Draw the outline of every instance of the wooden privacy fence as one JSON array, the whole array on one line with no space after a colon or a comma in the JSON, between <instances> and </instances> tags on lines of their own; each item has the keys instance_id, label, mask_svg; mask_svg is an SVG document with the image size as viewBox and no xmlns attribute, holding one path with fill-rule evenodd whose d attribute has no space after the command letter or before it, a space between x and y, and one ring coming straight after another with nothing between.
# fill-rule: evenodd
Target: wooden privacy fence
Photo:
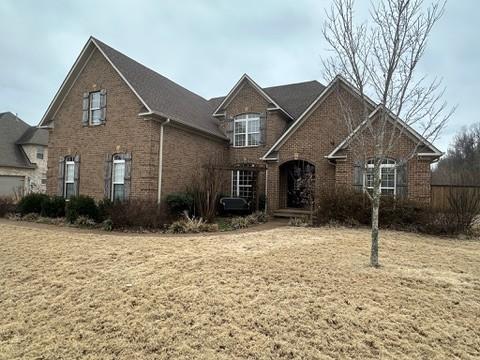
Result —
<instances>
[{"instance_id":1,"label":"wooden privacy fence","mask_svg":"<svg viewBox=\"0 0 480 360\"><path fill-rule=\"evenodd\" d=\"M469 196L476 197L480 197L480 186L474 186L452 185L431 185L431 206L435 209L444 210L448 209L449 205L449 198L450 194L455 195L465 194Z\"/></svg>"}]
</instances>

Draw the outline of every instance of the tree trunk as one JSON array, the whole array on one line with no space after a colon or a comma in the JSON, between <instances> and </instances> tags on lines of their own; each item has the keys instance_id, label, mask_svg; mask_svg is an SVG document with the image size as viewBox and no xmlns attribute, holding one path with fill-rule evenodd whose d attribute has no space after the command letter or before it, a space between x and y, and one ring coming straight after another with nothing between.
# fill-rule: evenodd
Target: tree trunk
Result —
<instances>
[{"instance_id":1,"label":"tree trunk","mask_svg":"<svg viewBox=\"0 0 480 360\"><path fill-rule=\"evenodd\" d=\"M378 253L379 233L379 218L380 196L380 185L381 181L380 176L380 165L375 162L374 173L374 179L372 199L372 213L371 236L371 246L370 265L373 267L379 267Z\"/></svg>"}]
</instances>

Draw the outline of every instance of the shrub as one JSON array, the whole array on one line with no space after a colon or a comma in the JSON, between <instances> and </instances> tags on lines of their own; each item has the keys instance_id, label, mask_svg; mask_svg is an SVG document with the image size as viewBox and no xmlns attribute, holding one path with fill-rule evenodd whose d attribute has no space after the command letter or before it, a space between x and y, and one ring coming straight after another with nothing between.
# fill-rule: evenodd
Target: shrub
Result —
<instances>
[{"instance_id":1,"label":"shrub","mask_svg":"<svg viewBox=\"0 0 480 360\"><path fill-rule=\"evenodd\" d=\"M322 194L319 199L316 214L316 221L318 225L328 224L330 221L334 220L341 223L350 221L354 219L362 224L369 224L371 216L370 203L363 194L356 192L343 189L341 191L331 192Z\"/></svg>"},{"instance_id":2,"label":"shrub","mask_svg":"<svg viewBox=\"0 0 480 360\"><path fill-rule=\"evenodd\" d=\"M0 197L0 218L6 216L7 214L14 213L16 207L13 198L7 197Z\"/></svg>"},{"instance_id":3,"label":"shrub","mask_svg":"<svg viewBox=\"0 0 480 360\"><path fill-rule=\"evenodd\" d=\"M193 197L190 193L184 192L182 193L178 192L176 193L172 193L167 196L166 201L170 214L174 216L177 216L182 214L186 211L191 214L193 206Z\"/></svg>"},{"instance_id":4,"label":"shrub","mask_svg":"<svg viewBox=\"0 0 480 360\"><path fill-rule=\"evenodd\" d=\"M308 227L310 224L308 216L300 216L302 217L298 217L290 218L288 222L288 226L299 227Z\"/></svg>"},{"instance_id":5,"label":"shrub","mask_svg":"<svg viewBox=\"0 0 480 360\"><path fill-rule=\"evenodd\" d=\"M105 231L112 231L113 229L113 223L111 219L105 219L102 223L102 229Z\"/></svg>"},{"instance_id":6,"label":"shrub","mask_svg":"<svg viewBox=\"0 0 480 360\"><path fill-rule=\"evenodd\" d=\"M66 204L64 198L60 196L51 196L53 197L48 197L43 200L41 204L41 210L40 214L44 217L53 217L51 218L64 217L65 215L65 208Z\"/></svg>"},{"instance_id":7,"label":"shrub","mask_svg":"<svg viewBox=\"0 0 480 360\"><path fill-rule=\"evenodd\" d=\"M37 213L29 213L22 216L21 220L25 221L29 221L34 222L38 220L39 218L39 214Z\"/></svg>"},{"instance_id":8,"label":"shrub","mask_svg":"<svg viewBox=\"0 0 480 360\"><path fill-rule=\"evenodd\" d=\"M97 206L98 208L98 217L97 221L99 222L103 222L105 220L110 219L110 214L113 203L110 199L106 198L104 199L99 201Z\"/></svg>"},{"instance_id":9,"label":"shrub","mask_svg":"<svg viewBox=\"0 0 480 360\"><path fill-rule=\"evenodd\" d=\"M84 216L94 221L98 220L99 211L94 199L91 197L84 195L78 195L70 198L66 206L66 217L67 221L74 224L78 217Z\"/></svg>"},{"instance_id":10,"label":"shrub","mask_svg":"<svg viewBox=\"0 0 480 360\"><path fill-rule=\"evenodd\" d=\"M167 222L167 217L162 209L155 200L144 199L140 200L135 200L133 199L128 201L111 203L105 202L100 207L104 212L103 217L111 220L113 229L125 228L162 229Z\"/></svg>"},{"instance_id":11,"label":"shrub","mask_svg":"<svg viewBox=\"0 0 480 360\"><path fill-rule=\"evenodd\" d=\"M232 229L236 230L239 229L246 228L249 226L249 222L247 218L245 217L234 217L230 219L230 224L232 228Z\"/></svg>"},{"instance_id":12,"label":"shrub","mask_svg":"<svg viewBox=\"0 0 480 360\"><path fill-rule=\"evenodd\" d=\"M168 231L172 233L190 233L211 232L215 232L219 230L218 224L211 224L207 223L201 218L190 217L187 213L184 213L185 219L180 220L175 222L170 225Z\"/></svg>"},{"instance_id":13,"label":"shrub","mask_svg":"<svg viewBox=\"0 0 480 360\"><path fill-rule=\"evenodd\" d=\"M43 201L49 198L48 195L39 193L31 193L21 198L17 205L17 211L23 216L30 213L34 213L41 214L41 206Z\"/></svg>"},{"instance_id":14,"label":"shrub","mask_svg":"<svg viewBox=\"0 0 480 360\"><path fill-rule=\"evenodd\" d=\"M81 215L77 217L74 224L80 227L86 227L90 228L95 226L96 224L96 222L92 219L86 216L82 215Z\"/></svg>"}]
</instances>

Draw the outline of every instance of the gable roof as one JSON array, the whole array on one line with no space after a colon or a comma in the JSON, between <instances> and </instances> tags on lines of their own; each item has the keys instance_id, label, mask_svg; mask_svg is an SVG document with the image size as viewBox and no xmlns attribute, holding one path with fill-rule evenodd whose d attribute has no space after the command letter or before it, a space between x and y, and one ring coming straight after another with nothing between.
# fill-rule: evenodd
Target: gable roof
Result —
<instances>
[{"instance_id":1,"label":"gable roof","mask_svg":"<svg viewBox=\"0 0 480 360\"><path fill-rule=\"evenodd\" d=\"M438 157L444 154L414 129L407 124L402 120L395 116L382 105L378 105L369 115L369 119L372 119L381 109L387 111L388 117L392 122L395 121L402 127L407 130L407 133L417 141L423 144L425 148L429 150L429 152L418 153L419 156L427 156ZM325 157L331 159L346 157L344 155L338 156L336 154L343 149L347 147L351 140L362 128L366 126L367 120L366 119L354 129L330 154Z\"/></svg>"},{"instance_id":2,"label":"gable roof","mask_svg":"<svg viewBox=\"0 0 480 360\"><path fill-rule=\"evenodd\" d=\"M11 112L0 113L0 166L27 168L34 168L21 148L17 143L17 140L21 138L31 127L26 123Z\"/></svg>"},{"instance_id":3,"label":"gable roof","mask_svg":"<svg viewBox=\"0 0 480 360\"><path fill-rule=\"evenodd\" d=\"M29 127L22 136L15 142L19 145L39 145L48 146L48 130L46 129L35 127Z\"/></svg>"},{"instance_id":4,"label":"gable roof","mask_svg":"<svg viewBox=\"0 0 480 360\"><path fill-rule=\"evenodd\" d=\"M290 114L283 108L267 93L246 74L244 74L238 81L230 91L222 100L213 112L213 116L222 116L223 114L218 112L232 100L243 83L246 82L250 83L257 91L261 96L274 106L271 110L279 110L283 112L289 118L293 119L292 115Z\"/></svg>"},{"instance_id":5,"label":"gable roof","mask_svg":"<svg viewBox=\"0 0 480 360\"><path fill-rule=\"evenodd\" d=\"M51 121L56 110L83 69L95 49L99 50L145 107L146 112L141 115L156 114L221 138L226 138L218 126L218 120L211 116L211 108L207 100L150 69L93 37L90 37L76 61L72 67L42 119L39 125L44 126Z\"/></svg>"},{"instance_id":6,"label":"gable roof","mask_svg":"<svg viewBox=\"0 0 480 360\"><path fill-rule=\"evenodd\" d=\"M295 121L270 148L261 159L264 160L273 160L269 156L275 153L300 126L308 117L313 109L323 101L329 94L336 84L341 83L346 86L346 88L354 94L358 96L360 95L356 88L340 75L337 75L330 83L304 111ZM399 122L402 126L406 128L409 133L425 145L428 149L432 150L431 156L440 156L444 153L440 151L414 129L397 117L393 119ZM357 128L342 141L340 145L335 148L326 158L335 158L335 153L344 147L355 134L366 122L365 119ZM373 111L368 117L372 117L378 110L379 106L376 105L369 97L365 96L365 99ZM428 154L420 154L425 156Z\"/></svg>"},{"instance_id":7,"label":"gable roof","mask_svg":"<svg viewBox=\"0 0 480 360\"><path fill-rule=\"evenodd\" d=\"M291 115L293 119L297 118L325 88L325 86L315 80L305 82L268 87L262 88L264 92L270 96L274 100ZM210 98L208 101L212 109L212 113L222 103L226 96Z\"/></svg>"}]
</instances>

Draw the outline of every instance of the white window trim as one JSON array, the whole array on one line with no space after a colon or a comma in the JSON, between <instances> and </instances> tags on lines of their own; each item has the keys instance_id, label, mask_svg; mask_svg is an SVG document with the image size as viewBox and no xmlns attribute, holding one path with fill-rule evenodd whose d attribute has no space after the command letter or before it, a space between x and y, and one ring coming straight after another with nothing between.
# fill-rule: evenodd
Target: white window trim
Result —
<instances>
[{"instance_id":1,"label":"white window trim","mask_svg":"<svg viewBox=\"0 0 480 360\"><path fill-rule=\"evenodd\" d=\"M380 184L380 191L381 195L391 195L389 194L382 194L383 190L392 190L393 188L393 196L396 196L397 188L396 183L397 185L397 169L396 162L390 159L386 159L386 161L393 161L393 163L389 163L381 164L380 167L380 181L381 179L382 173L382 169L387 168L393 168L394 170L394 185L395 186L391 187L382 186L381 181ZM367 172L364 173L363 182L364 190L368 190L373 189L373 186L367 186ZM373 163L367 163L366 170L375 168Z\"/></svg>"},{"instance_id":2,"label":"white window trim","mask_svg":"<svg viewBox=\"0 0 480 360\"><path fill-rule=\"evenodd\" d=\"M93 123L93 119L92 115L93 111L96 111L101 110L101 91L95 91L89 93L89 124L93 126L100 125L101 123L101 121L98 122L100 123ZM93 102L92 99L92 98L94 94L98 94L100 98L99 97L98 107L92 107Z\"/></svg>"},{"instance_id":3,"label":"white window trim","mask_svg":"<svg viewBox=\"0 0 480 360\"><path fill-rule=\"evenodd\" d=\"M115 185L125 185L125 159L115 159L113 160L112 169L112 177L111 196L111 200L114 201ZM115 165L120 163L123 163L124 165L124 176L121 182L116 182L115 179Z\"/></svg>"},{"instance_id":4,"label":"white window trim","mask_svg":"<svg viewBox=\"0 0 480 360\"><path fill-rule=\"evenodd\" d=\"M67 160L69 161L65 161L65 165L64 184L64 196L66 199L67 195L67 185L70 184L74 184L74 188L75 186L75 161L71 160ZM72 179L74 180L70 181L68 179L68 171L69 165L73 165L73 174Z\"/></svg>"},{"instance_id":5,"label":"white window trim","mask_svg":"<svg viewBox=\"0 0 480 360\"><path fill-rule=\"evenodd\" d=\"M238 148L252 147L256 147L260 146L261 129L260 118L260 114L256 113L249 113L245 114L238 115L234 120L233 142L234 143L233 147ZM259 134L258 144L252 145L248 145L248 135L253 135L255 134ZM237 133L235 125L240 122L245 122L245 132ZM249 123L258 120L259 125L258 127L258 131L250 131L249 127ZM243 135L245 143L245 145L237 145L237 135ZM245 116L245 118L236 118L241 116Z\"/></svg>"},{"instance_id":6,"label":"white window trim","mask_svg":"<svg viewBox=\"0 0 480 360\"><path fill-rule=\"evenodd\" d=\"M249 185L240 185L240 172L244 172L242 171L248 172L248 170L233 170L231 173L231 192L232 196L236 197L240 197L240 189L243 188L251 188L251 192L253 195L253 177L254 175L252 171L252 183ZM235 172L236 174L236 181L234 181L235 179Z\"/></svg>"}]
</instances>

